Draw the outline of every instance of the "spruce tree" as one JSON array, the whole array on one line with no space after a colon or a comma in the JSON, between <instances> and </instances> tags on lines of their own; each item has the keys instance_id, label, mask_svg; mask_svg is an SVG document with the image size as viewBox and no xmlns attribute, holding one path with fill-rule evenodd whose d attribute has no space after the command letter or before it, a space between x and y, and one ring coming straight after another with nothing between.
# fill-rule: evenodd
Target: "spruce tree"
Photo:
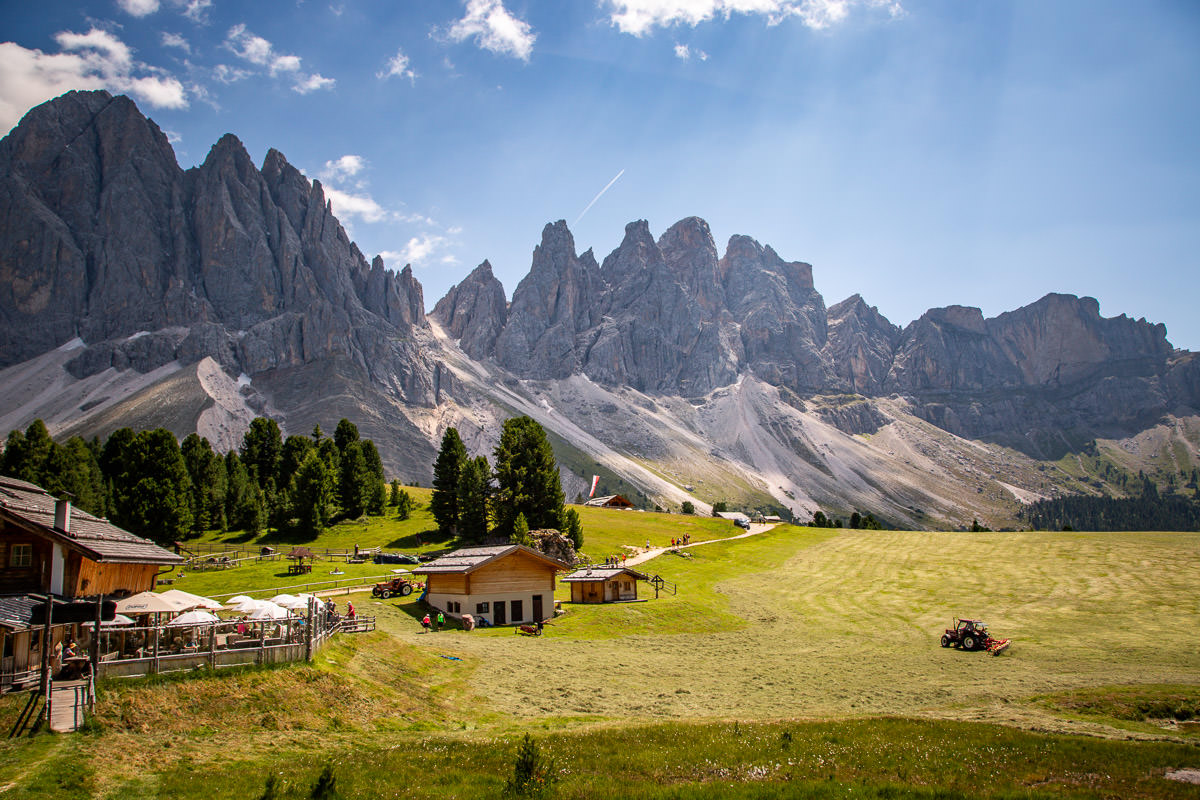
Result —
<instances>
[{"instance_id":1,"label":"spruce tree","mask_svg":"<svg viewBox=\"0 0 1200 800\"><path fill-rule=\"evenodd\" d=\"M491 470L485 456L480 456L465 462L460 472L457 490L458 523L457 536L459 542L465 544L479 544L486 540L488 533Z\"/></svg>"},{"instance_id":2,"label":"spruce tree","mask_svg":"<svg viewBox=\"0 0 1200 800\"><path fill-rule=\"evenodd\" d=\"M500 439L494 451L497 487L496 492L496 519L498 531L511 536L518 515L523 515L532 529L554 528L559 525L563 514L564 498L557 464L549 441L541 425L527 416L507 419L503 426Z\"/></svg>"},{"instance_id":3,"label":"spruce tree","mask_svg":"<svg viewBox=\"0 0 1200 800\"><path fill-rule=\"evenodd\" d=\"M329 480L324 462L313 447L297 470L291 485L291 495L299 532L304 535L315 538L328 526L333 512L333 499Z\"/></svg>"},{"instance_id":4,"label":"spruce tree","mask_svg":"<svg viewBox=\"0 0 1200 800\"><path fill-rule=\"evenodd\" d=\"M459 477L464 465L468 459L468 455L456 428L448 427L443 436L440 450L433 467L433 489L429 507L442 534L455 535L457 531L459 520L457 500Z\"/></svg>"}]
</instances>

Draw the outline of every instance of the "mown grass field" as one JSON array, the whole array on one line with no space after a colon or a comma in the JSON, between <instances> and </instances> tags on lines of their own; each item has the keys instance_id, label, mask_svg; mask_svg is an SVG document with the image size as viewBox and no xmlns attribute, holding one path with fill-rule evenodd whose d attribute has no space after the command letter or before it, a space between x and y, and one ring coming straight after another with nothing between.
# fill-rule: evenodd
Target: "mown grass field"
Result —
<instances>
[{"instance_id":1,"label":"mown grass field","mask_svg":"<svg viewBox=\"0 0 1200 800\"><path fill-rule=\"evenodd\" d=\"M918 533L813 530L783 526L765 534L691 548L686 556L664 554L643 567L679 585L679 593L637 604L573 607L538 639L514 635L511 629L421 634L415 601L355 599L362 613L379 615L375 634L341 637L309 666L105 685L92 732L0 743L0 797L258 798L270 772L285 778L293 797L304 797L324 764L332 762L343 797L497 797L511 768L519 736L528 730L558 763L558 797L1184 797L1200 797L1200 787L1164 780L1167 769L1200 766L1200 735L1176 723L1200 707L1200 642L1197 638L1200 534ZM938 636L954 615L982 617L1015 645L999 658L939 648ZM584 529L607 548L661 535L638 525L658 515L597 512L609 516ZM0 724L17 713L13 697L0 702Z\"/></svg>"}]
</instances>

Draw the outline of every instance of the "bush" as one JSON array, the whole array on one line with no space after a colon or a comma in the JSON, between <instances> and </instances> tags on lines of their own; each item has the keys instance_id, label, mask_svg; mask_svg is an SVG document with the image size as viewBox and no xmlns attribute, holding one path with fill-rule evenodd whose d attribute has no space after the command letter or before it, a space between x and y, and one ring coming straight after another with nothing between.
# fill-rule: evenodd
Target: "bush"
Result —
<instances>
[{"instance_id":1,"label":"bush","mask_svg":"<svg viewBox=\"0 0 1200 800\"><path fill-rule=\"evenodd\" d=\"M553 785L556 779L553 760L542 757L538 744L526 733L518 750L514 765L513 775L506 783L504 793L506 797L548 797L553 791Z\"/></svg>"}]
</instances>

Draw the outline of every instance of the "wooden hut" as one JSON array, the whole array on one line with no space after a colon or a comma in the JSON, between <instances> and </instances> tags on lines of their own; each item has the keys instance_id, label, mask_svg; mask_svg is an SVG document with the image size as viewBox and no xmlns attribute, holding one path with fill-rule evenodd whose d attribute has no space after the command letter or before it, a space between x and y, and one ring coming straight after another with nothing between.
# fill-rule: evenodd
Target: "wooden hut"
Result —
<instances>
[{"instance_id":1,"label":"wooden hut","mask_svg":"<svg viewBox=\"0 0 1200 800\"><path fill-rule=\"evenodd\" d=\"M316 555L307 547L294 547L287 556L293 563L289 564L288 571L288 575L298 575L311 573Z\"/></svg>"},{"instance_id":2,"label":"wooden hut","mask_svg":"<svg viewBox=\"0 0 1200 800\"><path fill-rule=\"evenodd\" d=\"M571 603L637 602L637 585L639 580L649 580L649 576L631 568L616 566L604 567L589 567L575 571L562 579L564 583L569 583L571 587Z\"/></svg>"},{"instance_id":3,"label":"wooden hut","mask_svg":"<svg viewBox=\"0 0 1200 800\"><path fill-rule=\"evenodd\" d=\"M426 602L448 614L457 617L467 613L496 625L543 621L553 617L555 581L558 572L570 569L570 565L522 545L505 545L463 548L449 553L435 560L414 568L412 572L426 577Z\"/></svg>"},{"instance_id":4,"label":"wooden hut","mask_svg":"<svg viewBox=\"0 0 1200 800\"><path fill-rule=\"evenodd\" d=\"M622 495L613 495L593 498L588 500L584 505L590 507L596 507L622 509L632 509L634 504Z\"/></svg>"},{"instance_id":5,"label":"wooden hut","mask_svg":"<svg viewBox=\"0 0 1200 800\"><path fill-rule=\"evenodd\" d=\"M0 476L0 686L2 690L40 677L44 613L50 596L52 623L47 648L77 632L78 623L94 620L105 606L97 601L153 590L160 568L181 565L185 558L71 506L70 501L58 500L32 483ZM106 615L111 618L111 602Z\"/></svg>"}]
</instances>

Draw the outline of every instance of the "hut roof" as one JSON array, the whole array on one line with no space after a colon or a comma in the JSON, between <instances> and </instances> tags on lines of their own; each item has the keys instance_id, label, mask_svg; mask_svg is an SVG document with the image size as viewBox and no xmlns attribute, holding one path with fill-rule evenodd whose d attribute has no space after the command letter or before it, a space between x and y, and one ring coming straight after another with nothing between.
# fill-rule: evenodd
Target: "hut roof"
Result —
<instances>
[{"instance_id":1,"label":"hut roof","mask_svg":"<svg viewBox=\"0 0 1200 800\"><path fill-rule=\"evenodd\" d=\"M588 567L577 570L562 578L562 582L581 582L604 581L627 574L638 580L649 580L649 576L632 568L616 566L618 567Z\"/></svg>"},{"instance_id":2,"label":"hut roof","mask_svg":"<svg viewBox=\"0 0 1200 800\"><path fill-rule=\"evenodd\" d=\"M594 507L606 507L631 508L634 504L622 495L612 495L592 498L586 501L585 506Z\"/></svg>"},{"instance_id":3,"label":"hut roof","mask_svg":"<svg viewBox=\"0 0 1200 800\"><path fill-rule=\"evenodd\" d=\"M413 574L442 574L469 573L489 563L514 553L520 552L541 560L558 570L567 570L571 568L569 564L550 557L531 548L516 544L462 548L446 554L432 561L412 569Z\"/></svg>"},{"instance_id":4,"label":"hut roof","mask_svg":"<svg viewBox=\"0 0 1200 800\"><path fill-rule=\"evenodd\" d=\"M22 480L0 476L0 518L7 519L17 526L76 550L95 562L170 565L184 563L184 558L161 547L147 539L137 536L114 525L108 521L94 516L74 507L70 508L69 531L63 531L55 528L57 499L41 488Z\"/></svg>"},{"instance_id":5,"label":"hut roof","mask_svg":"<svg viewBox=\"0 0 1200 800\"><path fill-rule=\"evenodd\" d=\"M301 559L305 558L314 559L315 557L311 549L307 547L294 547L287 556L290 559Z\"/></svg>"}]
</instances>

